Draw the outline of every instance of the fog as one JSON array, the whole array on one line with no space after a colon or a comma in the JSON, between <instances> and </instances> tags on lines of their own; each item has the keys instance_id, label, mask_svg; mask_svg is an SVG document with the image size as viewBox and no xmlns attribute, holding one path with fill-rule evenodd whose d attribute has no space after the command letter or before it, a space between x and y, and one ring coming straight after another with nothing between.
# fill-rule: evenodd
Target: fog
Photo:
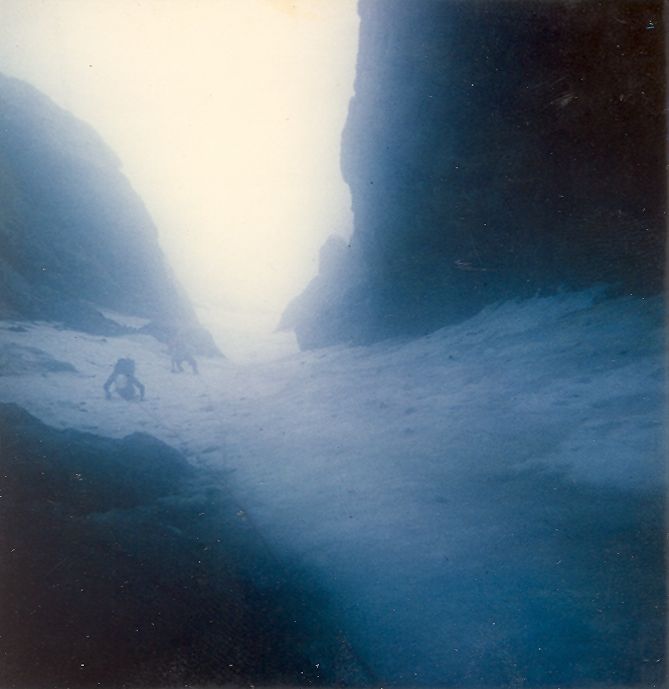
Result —
<instances>
[{"instance_id":1,"label":"fog","mask_svg":"<svg viewBox=\"0 0 669 689\"><path fill-rule=\"evenodd\" d=\"M364 2L356 96L351 107L358 27L354 0L0 0L0 72L23 79L100 132L153 216L166 257L197 307L197 317L167 272L145 211L95 136L23 83L0 77L0 540L1 546L0 687L70 689L173 686L501 687L661 686L665 674L666 302L657 288L660 203L655 149L657 95L643 101L643 80L621 101L616 85L660 50L644 15L616 30L617 14L578 15L557 32L536 3L486 3L470 15L465 3L410 0ZM319 276L284 313L282 325L297 332L272 332L285 305L315 273L319 250L328 235L351 236L351 200L340 170L340 140L346 120L342 163L353 194L357 229L351 242L326 241ZM619 30L622 41L596 71L585 69L592 55L614 42ZM626 135L642 110L648 103L648 136ZM607 83L600 99L586 100L590 84Z\"/></svg>"},{"instance_id":2,"label":"fog","mask_svg":"<svg viewBox=\"0 0 669 689\"><path fill-rule=\"evenodd\" d=\"M195 2L144 0L4 0L0 5L0 72L26 80L75 115L91 124L122 160L123 169L157 223L161 244L174 270L195 303L276 314L316 274L318 249L329 234L351 234L350 198L339 169L339 144L354 80L358 24L355 0L202 0Z\"/></svg>"}]
</instances>

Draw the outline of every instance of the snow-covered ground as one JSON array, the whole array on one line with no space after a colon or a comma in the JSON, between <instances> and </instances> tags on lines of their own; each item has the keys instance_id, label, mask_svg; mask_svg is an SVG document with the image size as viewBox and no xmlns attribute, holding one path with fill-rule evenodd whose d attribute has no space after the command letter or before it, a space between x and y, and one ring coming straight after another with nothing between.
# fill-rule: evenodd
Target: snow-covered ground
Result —
<instances>
[{"instance_id":1,"label":"snow-covered ground","mask_svg":"<svg viewBox=\"0 0 669 689\"><path fill-rule=\"evenodd\" d=\"M197 313L200 320L224 350L227 357L238 363L248 363L274 360L299 352L296 336L292 331L277 332L276 328L282 313L268 310L250 310L212 303L200 303L197 307Z\"/></svg>"},{"instance_id":2,"label":"snow-covered ground","mask_svg":"<svg viewBox=\"0 0 669 689\"><path fill-rule=\"evenodd\" d=\"M9 345L38 348L78 371L21 371L0 377L0 400L18 403L48 424L118 437L137 430L151 433L185 452L193 462L223 467L235 498L279 556L311 567L332 599L351 640L382 681L402 685L484 681L494 672L514 682L515 652L522 637L539 668L535 680L548 683L581 641L564 641L559 635L590 632L597 609L618 619L617 584L602 593L582 572L604 562L588 551L589 538L597 550L613 531L637 527L614 509L624 495L637 502L663 493L665 423L662 301L658 298L601 300L596 292L581 292L492 307L464 323L416 340L384 342L370 347L337 347L275 358L255 356L250 364L212 358L200 360L200 375L172 374L164 346L146 336L104 338L58 329L49 324L0 324L0 352ZM117 357L134 357L147 392L145 402L105 401L101 388ZM508 667L488 670L492 649L509 648ZM563 591L559 605L544 601L547 591ZM616 514L603 527L601 509ZM616 626L608 652L615 653Z\"/></svg>"}]
</instances>

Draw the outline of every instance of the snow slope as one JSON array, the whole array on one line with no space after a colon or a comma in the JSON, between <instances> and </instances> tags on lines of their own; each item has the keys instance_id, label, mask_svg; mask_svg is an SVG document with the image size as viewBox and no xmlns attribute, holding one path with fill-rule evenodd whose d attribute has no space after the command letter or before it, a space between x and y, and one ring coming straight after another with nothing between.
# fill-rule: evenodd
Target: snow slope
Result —
<instances>
[{"instance_id":1,"label":"snow slope","mask_svg":"<svg viewBox=\"0 0 669 689\"><path fill-rule=\"evenodd\" d=\"M370 347L337 347L240 365L227 360L201 360L201 375L171 374L164 347L145 335L104 339L33 322L21 333L10 323L1 324L0 347L34 347L76 367L77 372L37 370L0 376L0 400L16 402L47 423L120 438L134 431L147 431L185 452L193 462L224 467L238 502L280 558L309 564L341 615L340 622L380 682L397 685L496 684L565 685L588 682L642 682L662 676L664 589L662 555L665 417L662 300L603 297L595 290L494 306L466 322L416 340L383 342ZM148 394L144 402L105 401L101 386L119 356L134 357Z\"/></svg>"}]
</instances>

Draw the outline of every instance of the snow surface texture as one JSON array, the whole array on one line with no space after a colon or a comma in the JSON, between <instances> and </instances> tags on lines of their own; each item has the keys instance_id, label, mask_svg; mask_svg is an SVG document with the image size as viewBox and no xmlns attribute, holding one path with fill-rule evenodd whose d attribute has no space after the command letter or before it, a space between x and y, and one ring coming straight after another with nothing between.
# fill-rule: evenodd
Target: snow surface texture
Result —
<instances>
[{"instance_id":1,"label":"snow surface texture","mask_svg":"<svg viewBox=\"0 0 669 689\"><path fill-rule=\"evenodd\" d=\"M314 567L341 615L340 623L381 682L400 685L616 682L652 682L662 676L663 618L662 510L664 490L664 401L663 316L661 299L603 299L596 290L492 306L470 320L412 341L389 341L366 347L339 346L240 366L225 360L202 359L199 374L172 374L165 348L153 339L138 335L109 339L56 329L48 323L24 324L27 333L6 322L0 329L0 347L35 347L58 361L70 362L77 371L21 371L0 377L0 400L17 403L48 424L118 437L137 431L149 432L184 452L193 462L224 468L237 499L279 557ZM102 386L117 357L135 358L138 378L147 386L145 402L105 401Z\"/></svg>"}]
</instances>

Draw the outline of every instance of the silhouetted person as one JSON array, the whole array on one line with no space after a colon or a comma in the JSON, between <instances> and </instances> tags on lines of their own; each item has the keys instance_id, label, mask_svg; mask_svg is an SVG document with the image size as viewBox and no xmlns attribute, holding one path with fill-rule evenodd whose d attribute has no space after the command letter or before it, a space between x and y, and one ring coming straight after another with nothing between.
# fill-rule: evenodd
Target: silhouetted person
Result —
<instances>
[{"instance_id":1,"label":"silhouetted person","mask_svg":"<svg viewBox=\"0 0 669 689\"><path fill-rule=\"evenodd\" d=\"M110 389L113 384L115 387L115 391L123 398L130 401L136 397L136 388L139 393L139 399L143 401L145 392L145 387L135 376L135 364L134 360L127 358L122 358L117 360L113 370L103 387L105 391L105 395L106 399L111 399L111 394Z\"/></svg>"},{"instance_id":2,"label":"silhouetted person","mask_svg":"<svg viewBox=\"0 0 669 689\"><path fill-rule=\"evenodd\" d=\"M187 362L191 367L194 374L199 373L197 364L192 353L192 349L185 339L183 332L177 332L168 343L168 351L171 356L171 372L183 372L182 362Z\"/></svg>"}]
</instances>

